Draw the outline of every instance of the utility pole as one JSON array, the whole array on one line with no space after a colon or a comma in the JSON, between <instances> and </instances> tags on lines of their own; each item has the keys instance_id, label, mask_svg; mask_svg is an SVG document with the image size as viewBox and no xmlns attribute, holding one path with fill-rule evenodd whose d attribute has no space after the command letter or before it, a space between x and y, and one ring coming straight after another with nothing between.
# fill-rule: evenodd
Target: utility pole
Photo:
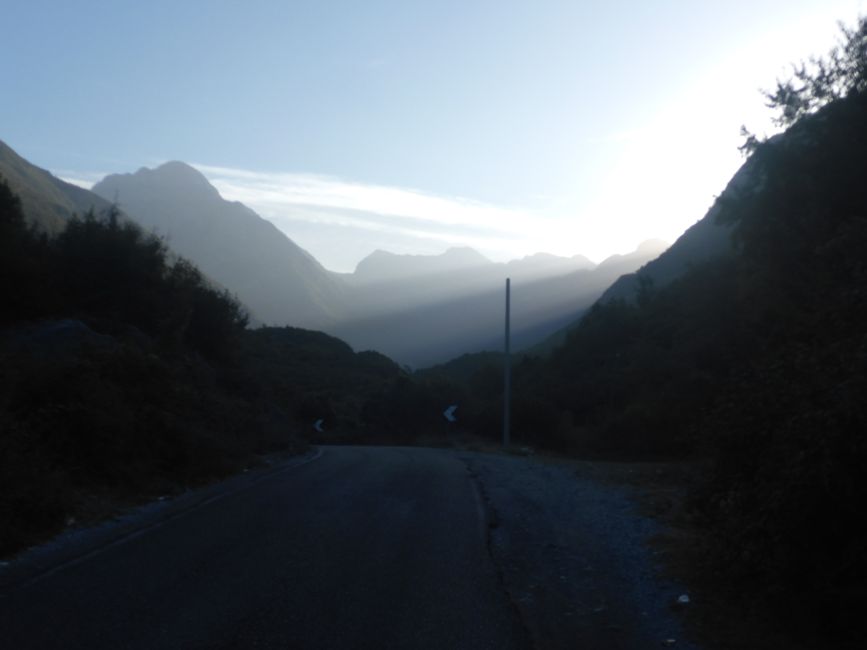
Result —
<instances>
[{"instance_id":1,"label":"utility pole","mask_svg":"<svg viewBox=\"0 0 867 650\"><path fill-rule=\"evenodd\" d=\"M505 344L504 367L504 404L503 427L503 444L504 448L508 448L510 444L510 404L511 382L510 336L510 278L506 278L506 285L505 322Z\"/></svg>"}]
</instances>

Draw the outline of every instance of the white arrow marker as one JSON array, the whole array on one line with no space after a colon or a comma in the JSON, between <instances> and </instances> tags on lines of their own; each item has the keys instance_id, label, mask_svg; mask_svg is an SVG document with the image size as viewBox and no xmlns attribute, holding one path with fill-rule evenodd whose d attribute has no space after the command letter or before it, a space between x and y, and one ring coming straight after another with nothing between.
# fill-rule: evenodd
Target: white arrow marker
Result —
<instances>
[{"instance_id":1,"label":"white arrow marker","mask_svg":"<svg viewBox=\"0 0 867 650\"><path fill-rule=\"evenodd\" d=\"M315 430L320 433L324 432L324 430L322 427L322 425L324 421L323 419L319 419L315 422L314 426Z\"/></svg>"},{"instance_id":2,"label":"white arrow marker","mask_svg":"<svg viewBox=\"0 0 867 650\"><path fill-rule=\"evenodd\" d=\"M456 405L450 405L443 413L444 417L450 422L455 422L456 418L454 417L454 413L458 406Z\"/></svg>"}]
</instances>

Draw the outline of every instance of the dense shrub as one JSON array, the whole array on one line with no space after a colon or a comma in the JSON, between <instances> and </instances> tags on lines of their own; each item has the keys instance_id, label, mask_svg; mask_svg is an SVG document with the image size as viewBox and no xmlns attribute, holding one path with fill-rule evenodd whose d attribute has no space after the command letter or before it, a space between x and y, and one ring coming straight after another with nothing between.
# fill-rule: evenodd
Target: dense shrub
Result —
<instances>
[{"instance_id":1,"label":"dense shrub","mask_svg":"<svg viewBox=\"0 0 867 650\"><path fill-rule=\"evenodd\" d=\"M72 219L62 233L51 239L26 227L17 197L0 181L0 290L4 295L0 334L0 555L62 527L91 495L105 493L116 499L133 499L220 476L237 468L264 443L262 409L254 392L241 388L257 382L250 376L240 379L238 352L247 318L235 299L212 287L194 267L183 260L172 260L162 240L145 233L115 212ZM282 440L291 441L291 433L284 428Z\"/></svg>"}]
</instances>

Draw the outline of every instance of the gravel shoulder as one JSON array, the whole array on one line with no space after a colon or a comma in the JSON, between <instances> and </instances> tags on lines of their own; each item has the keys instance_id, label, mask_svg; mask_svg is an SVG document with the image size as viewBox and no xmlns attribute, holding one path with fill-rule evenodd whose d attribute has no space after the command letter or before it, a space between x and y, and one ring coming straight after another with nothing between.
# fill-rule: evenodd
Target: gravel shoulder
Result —
<instances>
[{"instance_id":1,"label":"gravel shoulder","mask_svg":"<svg viewBox=\"0 0 867 650\"><path fill-rule=\"evenodd\" d=\"M699 648L687 639L675 604L686 588L664 577L659 556L651 541L663 531L663 526L645 512L635 490L622 482L616 468L601 469L599 464L492 455L463 452L459 455L476 478L489 510L490 552L501 573L502 580L537 648L553 649L572 648L616 650L655 647Z\"/></svg>"}]
</instances>

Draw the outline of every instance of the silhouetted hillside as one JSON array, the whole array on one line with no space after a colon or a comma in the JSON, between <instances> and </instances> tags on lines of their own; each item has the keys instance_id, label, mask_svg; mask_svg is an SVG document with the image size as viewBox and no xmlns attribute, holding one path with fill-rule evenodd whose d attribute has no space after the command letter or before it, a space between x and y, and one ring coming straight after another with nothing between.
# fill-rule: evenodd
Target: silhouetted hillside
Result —
<instances>
[{"instance_id":1,"label":"silhouetted hillside","mask_svg":"<svg viewBox=\"0 0 867 650\"><path fill-rule=\"evenodd\" d=\"M246 332L243 342L244 361L249 371L261 384L268 401L292 416L310 436L316 436L313 425L321 419L324 436L317 436L327 440L335 435L346 436L356 435L364 428L363 411L366 401L387 389L388 384L404 374L399 366L388 358L376 352L355 352L344 342L321 332L286 327L282 328L261 328Z\"/></svg>"},{"instance_id":2,"label":"silhouetted hillside","mask_svg":"<svg viewBox=\"0 0 867 650\"><path fill-rule=\"evenodd\" d=\"M91 210L103 211L109 208L109 202L91 192L56 178L51 173L32 164L21 157L2 141L0 141L0 175L5 179L14 193L19 196L26 219L46 231L53 233L59 232L74 214L82 215Z\"/></svg>"},{"instance_id":3,"label":"silhouetted hillside","mask_svg":"<svg viewBox=\"0 0 867 650\"><path fill-rule=\"evenodd\" d=\"M653 287L662 288L683 275L693 267L733 253L730 227L720 223L717 218L720 212L720 204L716 201L704 217L691 227L669 248L658 257L641 267L638 271L624 275L605 291L599 301L606 302L617 299L631 301L635 300L643 284L650 283ZM723 192L723 197L750 191L757 183L752 162L748 159L733 177Z\"/></svg>"},{"instance_id":4,"label":"silhouetted hillside","mask_svg":"<svg viewBox=\"0 0 867 650\"><path fill-rule=\"evenodd\" d=\"M182 260L171 261L164 244L111 212L101 218L91 214L71 219L56 237L39 236L26 226L19 200L0 180L0 291L5 299L0 318L0 553L6 553L37 537L57 530L69 516L77 515L95 495L140 499L154 491L218 476L239 467L265 440L264 424L257 421L255 403L234 384L240 339L247 318L234 299L212 288L192 265ZM290 435L282 434L283 443L294 444Z\"/></svg>"}]
</instances>

